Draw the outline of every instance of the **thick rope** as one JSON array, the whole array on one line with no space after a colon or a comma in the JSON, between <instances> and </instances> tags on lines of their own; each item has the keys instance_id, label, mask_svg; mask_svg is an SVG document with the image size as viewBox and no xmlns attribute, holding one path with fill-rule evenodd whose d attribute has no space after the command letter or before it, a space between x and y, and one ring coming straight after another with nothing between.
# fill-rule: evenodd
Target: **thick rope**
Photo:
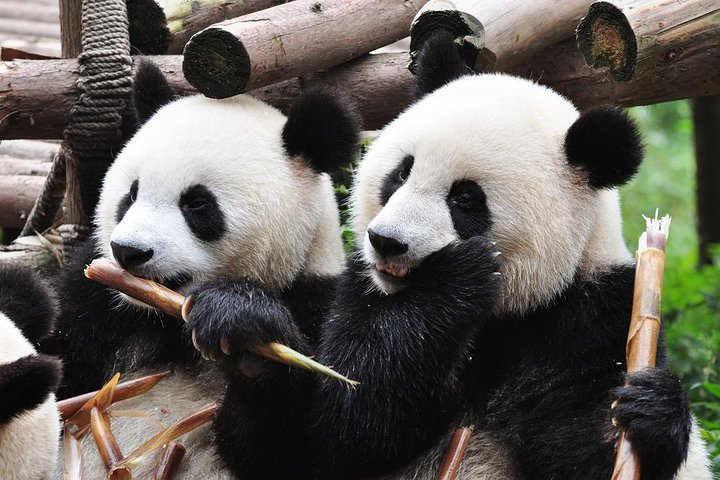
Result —
<instances>
[{"instance_id":1,"label":"thick rope","mask_svg":"<svg viewBox=\"0 0 720 480\"><path fill-rule=\"evenodd\" d=\"M50 228L54 222L63 200L66 187L66 165L64 152L60 151L55 156L52 166L43 186L41 193L37 198L20 235L21 236L32 235L43 232Z\"/></svg>"},{"instance_id":2,"label":"thick rope","mask_svg":"<svg viewBox=\"0 0 720 480\"><path fill-rule=\"evenodd\" d=\"M122 140L122 115L130 98L132 83L132 61L130 53L127 12L124 0L82 0L82 52L78 58L80 76L76 84L80 92L79 100L70 112L70 121L64 132L63 148L66 154L68 182L66 222L88 227L98 199L102 180ZM79 234L87 229L78 229Z\"/></svg>"},{"instance_id":3,"label":"thick rope","mask_svg":"<svg viewBox=\"0 0 720 480\"><path fill-rule=\"evenodd\" d=\"M30 214L23 230L23 234L46 231L55 220L67 182L65 222L76 234L69 233L65 227L63 237L67 239L69 244L86 233L99 196L102 180L122 139L122 116L130 97L132 82L132 60L130 56L129 30L125 0L83 0L81 16L82 30L82 53L78 56L79 76L76 85L80 92L79 100L71 110L68 125L64 132L64 140L60 154L56 157L42 192Z\"/></svg>"}]
</instances>

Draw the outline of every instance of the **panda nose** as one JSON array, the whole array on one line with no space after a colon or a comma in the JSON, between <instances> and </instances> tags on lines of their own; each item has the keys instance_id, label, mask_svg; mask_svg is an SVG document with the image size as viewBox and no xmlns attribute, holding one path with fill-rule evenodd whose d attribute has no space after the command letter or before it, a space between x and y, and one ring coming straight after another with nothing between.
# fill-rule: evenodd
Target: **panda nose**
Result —
<instances>
[{"instance_id":1,"label":"panda nose","mask_svg":"<svg viewBox=\"0 0 720 480\"><path fill-rule=\"evenodd\" d=\"M127 269L141 265L146 262L152 257L154 253L152 249L144 250L138 248L122 245L115 242L111 242L111 248L114 256L123 269Z\"/></svg>"},{"instance_id":2,"label":"panda nose","mask_svg":"<svg viewBox=\"0 0 720 480\"><path fill-rule=\"evenodd\" d=\"M407 252L408 248L408 245L390 237L383 236L368 228L368 236L371 244L379 253L385 257L396 256Z\"/></svg>"}]
</instances>

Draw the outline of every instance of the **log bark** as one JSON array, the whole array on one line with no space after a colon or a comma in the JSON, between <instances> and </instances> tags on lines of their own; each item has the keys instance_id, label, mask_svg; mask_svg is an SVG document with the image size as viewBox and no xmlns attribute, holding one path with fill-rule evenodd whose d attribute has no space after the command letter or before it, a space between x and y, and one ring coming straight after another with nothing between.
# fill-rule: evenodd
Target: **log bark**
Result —
<instances>
[{"instance_id":1,"label":"log bark","mask_svg":"<svg viewBox=\"0 0 720 480\"><path fill-rule=\"evenodd\" d=\"M710 97L697 97L692 100L696 162L697 167L696 174L697 188L696 193L699 245L699 261L701 265L710 264L713 260L709 250L711 244L720 244L720 193L718 186L720 182L720 95Z\"/></svg>"},{"instance_id":2,"label":"log bark","mask_svg":"<svg viewBox=\"0 0 720 480\"><path fill-rule=\"evenodd\" d=\"M187 44L184 51L183 71L189 83L207 96L214 98L224 98L249 90L335 66L405 37L411 20L426 0L367 0L361 3L354 0L337 0L331 3L314 0L297 0L292 2L215 25L195 34Z\"/></svg>"},{"instance_id":3,"label":"log bark","mask_svg":"<svg viewBox=\"0 0 720 480\"><path fill-rule=\"evenodd\" d=\"M575 46L574 38L545 50L510 70L514 74L535 80L551 87L570 98L581 109L595 105L610 104L629 107L700 96L720 95L720 84L717 80L717 73L720 69L720 47L716 47L678 63L659 68L652 75L622 83L616 82L606 73L596 71L587 65ZM18 60L0 66L0 108L0 139L24 138L47 139L61 138L68 114L78 95L73 83L77 77L77 62L73 60L50 60L40 61ZM364 129L377 129L396 116L411 101L410 90L413 78L406 68L408 55L400 53L365 56L327 71L285 81L253 91L249 93L287 112L295 98L305 90L321 84L335 88L355 101L364 120ZM155 56L150 58L165 74L176 93L184 95L196 92L184 79L181 72L182 56Z\"/></svg>"},{"instance_id":4,"label":"log bark","mask_svg":"<svg viewBox=\"0 0 720 480\"><path fill-rule=\"evenodd\" d=\"M168 26L171 36L169 46L166 53L173 54L180 54L186 44L194 34L211 25L252 13L261 11L292 0L206 0L202 2L191 2L189 11L167 17ZM183 0L183 3L190 3L186 0ZM163 0L164 6L167 0Z\"/></svg>"},{"instance_id":5,"label":"log bark","mask_svg":"<svg viewBox=\"0 0 720 480\"><path fill-rule=\"evenodd\" d=\"M24 226L26 220L43 185L45 180L45 176L23 175L12 174L10 175L2 174L0 177L0 226L7 227L20 227Z\"/></svg>"},{"instance_id":6,"label":"log bark","mask_svg":"<svg viewBox=\"0 0 720 480\"><path fill-rule=\"evenodd\" d=\"M434 0L426 5L413 22L411 33L411 52L416 52L434 29L446 29L455 34L463 56L467 64L476 71L506 70L550 46L572 35L581 17L586 13L591 0L567 0L560 2L553 0L537 0L530 2L523 0L490 1L482 0L469 0L450 2L446 0ZM441 9L432 11L433 7Z\"/></svg>"},{"instance_id":7,"label":"log bark","mask_svg":"<svg viewBox=\"0 0 720 480\"><path fill-rule=\"evenodd\" d=\"M720 3L712 1L679 2L675 0L613 0L594 2L577 28L578 45L588 64L597 68L607 67L615 81L625 81L647 74L659 66L681 61L710 48L720 45Z\"/></svg>"}]
</instances>

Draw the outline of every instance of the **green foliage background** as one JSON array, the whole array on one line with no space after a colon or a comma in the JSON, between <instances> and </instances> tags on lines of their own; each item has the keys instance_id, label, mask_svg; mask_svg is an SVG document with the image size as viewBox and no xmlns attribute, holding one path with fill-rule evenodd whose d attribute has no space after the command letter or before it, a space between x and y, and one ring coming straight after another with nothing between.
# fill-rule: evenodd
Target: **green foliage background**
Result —
<instances>
[{"instance_id":1,"label":"green foliage background","mask_svg":"<svg viewBox=\"0 0 720 480\"><path fill-rule=\"evenodd\" d=\"M710 448L716 478L720 478L720 362L720 249L715 249L715 266L697 268L698 244L696 230L695 193L695 168L692 125L689 102L679 101L645 107L637 107L629 110L641 128L647 148L645 161L635 179L621 190L622 195L625 237L632 252L637 248L637 240L645 225L640 214L651 215L658 207L661 214L668 213L673 217L668 244L663 290L663 317L671 369L679 375L692 402L693 412L699 420Z\"/></svg>"}]
</instances>

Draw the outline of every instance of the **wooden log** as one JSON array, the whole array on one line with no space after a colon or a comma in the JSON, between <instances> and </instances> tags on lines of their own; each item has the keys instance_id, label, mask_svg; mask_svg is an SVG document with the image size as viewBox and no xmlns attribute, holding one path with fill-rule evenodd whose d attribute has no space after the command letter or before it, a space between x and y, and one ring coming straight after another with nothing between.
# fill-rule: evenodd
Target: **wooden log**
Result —
<instances>
[{"instance_id":1,"label":"wooden log","mask_svg":"<svg viewBox=\"0 0 720 480\"><path fill-rule=\"evenodd\" d=\"M44 178L50 170L51 162L45 161L40 161L24 159L19 159L2 155L0 155L0 173L4 176L38 176Z\"/></svg>"},{"instance_id":2,"label":"wooden log","mask_svg":"<svg viewBox=\"0 0 720 480\"><path fill-rule=\"evenodd\" d=\"M699 240L699 263L703 265L712 263L713 259L709 250L711 244L720 244L720 191L718 187L720 183L720 96L697 97L692 100L692 106L696 163L696 181L697 185L696 194L697 215L698 221L697 228Z\"/></svg>"},{"instance_id":3,"label":"wooden log","mask_svg":"<svg viewBox=\"0 0 720 480\"><path fill-rule=\"evenodd\" d=\"M614 0L594 2L576 29L578 45L588 64L597 68L607 67L616 81L627 81L636 76L644 76L659 66L681 61L710 48L720 45L720 3L716 1L702 1L680 2L673 0Z\"/></svg>"},{"instance_id":4,"label":"wooden log","mask_svg":"<svg viewBox=\"0 0 720 480\"><path fill-rule=\"evenodd\" d=\"M7 227L22 227L44 183L45 178L43 176L21 175L0 175L0 226Z\"/></svg>"},{"instance_id":5,"label":"wooden log","mask_svg":"<svg viewBox=\"0 0 720 480\"><path fill-rule=\"evenodd\" d=\"M544 51L510 70L514 74L535 80L551 87L570 98L579 108L586 108L594 105L613 104L625 107L650 104L697 96L720 95L720 88L716 73L720 70L720 47L715 47L681 62L656 69L653 75L621 83L613 81L607 73L599 72L588 66L576 48L574 38L544 50ZM73 60L52 60L40 61L18 60L0 65L0 131L0 139L25 138L61 139L69 111L77 97L74 81L77 77L77 62ZM332 87L355 100L367 130L380 128L408 105L413 78L406 68L408 55L400 53L365 56L327 71L285 81L253 91L249 93L285 111L297 96L307 89L319 85ZM181 72L181 56L150 56L165 74L174 90L181 95L193 93L193 89L184 79Z\"/></svg>"},{"instance_id":6,"label":"wooden log","mask_svg":"<svg viewBox=\"0 0 720 480\"><path fill-rule=\"evenodd\" d=\"M56 24L58 21L59 11L57 3L50 5L37 4L36 2L29 2L26 0L3 0L0 4L0 18L9 19L14 19L31 20L35 22L44 22Z\"/></svg>"},{"instance_id":7,"label":"wooden log","mask_svg":"<svg viewBox=\"0 0 720 480\"><path fill-rule=\"evenodd\" d=\"M77 57L82 50L81 35L81 18L82 0L59 0L59 15L61 35L61 41L62 57L69 58Z\"/></svg>"},{"instance_id":8,"label":"wooden log","mask_svg":"<svg viewBox=\"0 0 720 480\"><path fill-rule=\"evenodd\" d=\"M187 6L185 10L174 14L167 11L168 0L162 0L161 4L166 11L167 24L171 36L169 45L166 53L173 54L178 54L182 53L184 46L194 34L211 25L248 14L261 11L291 0L205 0L201 2L190 2L186 0L182 0L182 4Z\"/></svg>"},{"instance_id":9,"label":"wooden log","mask_svg":"<svg viewBox=\"0 0 720 480\"><path fill-rule=\"evenodd\" d=\"M296 1L214 25L194 35L187 44L184 51L183 71L188 82L209 98L224 98L249 90L335 66L405 37L411 20L426 0L337 0L331 3L314 0L296 0Z\"/></svg>"},{"instance_id":10,"label":"wooden log","mask_svg":"<svg viewBox=\"0 0 720 480\"><path fill-rule=\"evenodd\" d=\"M414 55L434 29L447 29L455 35L463 57L468 65L476 71L506 70L550 46L572 35L580 19L587 11L591 0L567 0L560 2L553 0L507 0L503 1L469 0L459 3L457 9L454 3L446 0L433 0L422 9L412 24L410 50Z\"/></svg>"}]
</instances>

